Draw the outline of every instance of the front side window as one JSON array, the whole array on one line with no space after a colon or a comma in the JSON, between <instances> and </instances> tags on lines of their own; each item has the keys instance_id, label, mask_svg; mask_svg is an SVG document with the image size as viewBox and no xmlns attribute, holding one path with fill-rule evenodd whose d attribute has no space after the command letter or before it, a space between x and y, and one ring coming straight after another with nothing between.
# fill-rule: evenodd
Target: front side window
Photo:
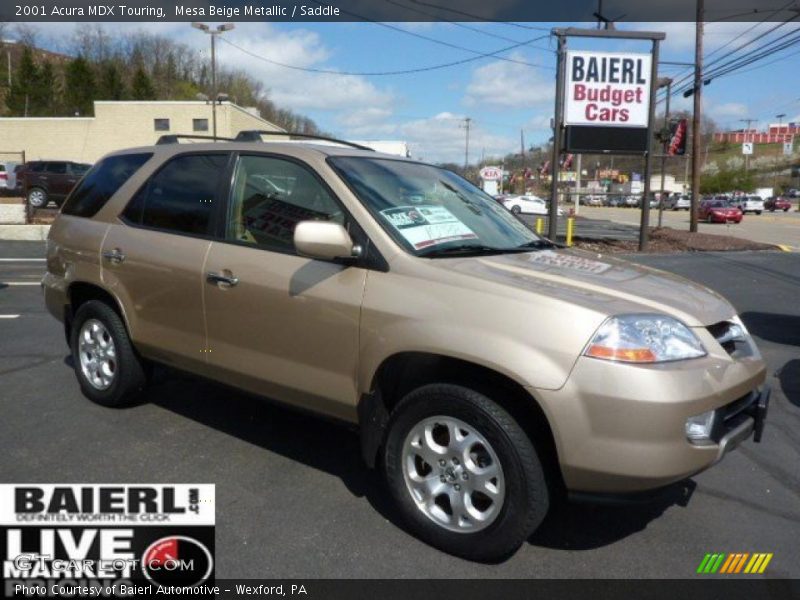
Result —
<instances>
[{"instance_id":1,"label":"front side window","mask_svg":"<svg viewBox=\"0 0 800 600\"><path fill-rule=\"evenodd\" d=\"M159 170L131 201L123 213L124 218L134 224L179 233L206 235L210 233L211 218L214 211L214 204L221 179L226 167L228 159L228 154L197 154L176 157Z\"/></svg>"},{"instance_id":2,"label":"front side window","mask_svg":"<svg viewBox=\"0 0 800 600\"><path fill-rule=\"evenodd\" d=\"M152 155L151 153L141 153L137 154L127 154L108 157L97 164L78 185L65 201L62 212L69 215L85 217L92 217L102 208L111 197Z\"/></svg>"},{"instance_id":3,"label":"front side window","mask_svg":"<svg viewBox=\"0 0 800 600\"><path fill-rule=\"evenodd\" d=\"M344 224L345 218L341 208L331 195L308 168L291 161L263 156L244 156L239 158L236 168L230 206L226 239L255 245L271 250L282 252L294 252L293 236L295 227L300 221L313 220L333 221Z\"/></svg>"},{"instance_id":4,"label":"front side window","mask_svg":"<svg viewBox=\"0 0 800 600\"><path fill-rule=\"evenodd\" d=\"M52 163L47 163L46 170L47 173L58 174L66 174L67 170L67 163L63 162L50 162Z\"/></svg>"},{"instance_id":5,"label":"front side window","mask_svg":"<svg viewBox=\"0 0 800 600\"><path fill-rule=\"evenodd\" d=\"M505 208L478 188L450 171L429 165L398 160L360 157L336 157L328 160L386 230L401 246L417 256L436 257L459 253L470 254L527 251L551 245L535 234Z\"/></svg>"}]
</instances>

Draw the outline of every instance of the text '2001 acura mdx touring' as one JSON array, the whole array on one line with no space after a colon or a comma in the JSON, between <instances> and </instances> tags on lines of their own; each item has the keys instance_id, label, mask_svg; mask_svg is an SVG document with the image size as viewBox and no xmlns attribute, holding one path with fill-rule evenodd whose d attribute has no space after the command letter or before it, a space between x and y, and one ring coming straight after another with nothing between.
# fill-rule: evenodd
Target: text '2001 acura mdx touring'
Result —
<instances>
[{"instance_id":1,"label":"text '2001 acura mdx touring'","mask_svg":"<svg viewBox=\"0 0 800 600\"><path fill-rule=\"evenodd\" d=\"M560 490L596 495L633 493L665 486L706 469L749 436L760 437L769 398L764 362L735 309L715 292L681 278L618 260L554 246L473 185L447 170L345 144L284 141L164 144L112 153L98 162L70 195L49 234L44 292L48 310L64 323L80 388L89 399L109 407L128 403L146 386L152 363L161 363L358 426L365 462L383 469L390 493L411 530L434 547L475 560L495 560L511 554L540 524Z\"/></svg>"}]
</instances>

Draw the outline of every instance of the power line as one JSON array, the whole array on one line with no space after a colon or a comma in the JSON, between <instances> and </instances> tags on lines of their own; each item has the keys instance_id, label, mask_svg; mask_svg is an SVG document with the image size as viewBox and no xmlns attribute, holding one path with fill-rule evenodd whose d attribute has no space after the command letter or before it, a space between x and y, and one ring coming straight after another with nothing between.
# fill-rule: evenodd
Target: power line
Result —
<instances>
[{"instance_id":1,"label":"power line","mask_svg":"<svg viewBox=\"0 0 800 600\"><path fill-rule=\"evenodd\" d=\"M254 58L273 65L293 70L315 73L326 74L356 76L386 76L401 75L432 71L464 64L487 58L499 58L499 54L506 52L549 37L547 34L488 53L481 53L477 56L450 62L421 67L389 71L366 71L360 72L296 66L273 60L257 54L238 45L225 38L219 40Z\"/></svg>"},{"instance_id":2,"label":"power line","mask_svg":"<svg viewBox=\"0 0 800 600\"><path fill-rule=\"evenodd\" d=\"M429 11L425 11L393 0L383 0L388 3L410 11L430 17L434 17L444 23L455 26L462 29L471 31L479 34L508 42L519 43L519 40L484 30L477 27L473 27L460 22L442 19L437 15ZM555 52L550 48L542 46L530 46L548 52Z\"/></svg>"}]
</instances>

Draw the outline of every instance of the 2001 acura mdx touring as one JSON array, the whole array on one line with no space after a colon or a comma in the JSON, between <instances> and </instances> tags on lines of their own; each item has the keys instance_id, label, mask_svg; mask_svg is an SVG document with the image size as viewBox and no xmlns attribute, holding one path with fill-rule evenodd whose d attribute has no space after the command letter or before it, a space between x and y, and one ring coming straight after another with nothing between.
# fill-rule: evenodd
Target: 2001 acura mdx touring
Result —
<instances>
[{"instance_id":1,"label":"2001 acura mdx touring","mask_svg":"<svg viewBox=\"0 0 800 600\"><path fill-rule=\"evenodd\" d=\"M768 402L764 362L733 306L713 291L678 277L607 257L554 247L476 187L447 170L345 144L287 141L166 144L112 153L97 163L70 195L49 234L44 291L48 310L64 323L79 383L86 397L105 406L123 406L147 385L150 364L161 363L359 426L366 463L383 467L389 489L410 528L430 545L474 560L496 560L514 551L541 523L557 490L597 494L616 494L654 489L704 470L753 433L759 438Z\"/></svg>"}]
</instances>

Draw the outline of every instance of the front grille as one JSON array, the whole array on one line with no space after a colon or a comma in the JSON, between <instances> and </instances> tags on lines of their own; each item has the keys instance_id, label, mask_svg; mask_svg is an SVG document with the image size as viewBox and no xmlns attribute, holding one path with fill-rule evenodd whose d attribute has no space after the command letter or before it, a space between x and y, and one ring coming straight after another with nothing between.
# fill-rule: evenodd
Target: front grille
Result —
<instances>
[{"instance_id":1,"label":"front grille","mask_svg":"<svg viewBox=\"0 0 800 600\"><path fill-rule=\"evenodd\" d=\"M752 349L743 329L738 324L728 321L723 321L707 327L708 330L726 352L731 356L735 358L743 358L752 355Z\"/></svg>"}]
</instances>

